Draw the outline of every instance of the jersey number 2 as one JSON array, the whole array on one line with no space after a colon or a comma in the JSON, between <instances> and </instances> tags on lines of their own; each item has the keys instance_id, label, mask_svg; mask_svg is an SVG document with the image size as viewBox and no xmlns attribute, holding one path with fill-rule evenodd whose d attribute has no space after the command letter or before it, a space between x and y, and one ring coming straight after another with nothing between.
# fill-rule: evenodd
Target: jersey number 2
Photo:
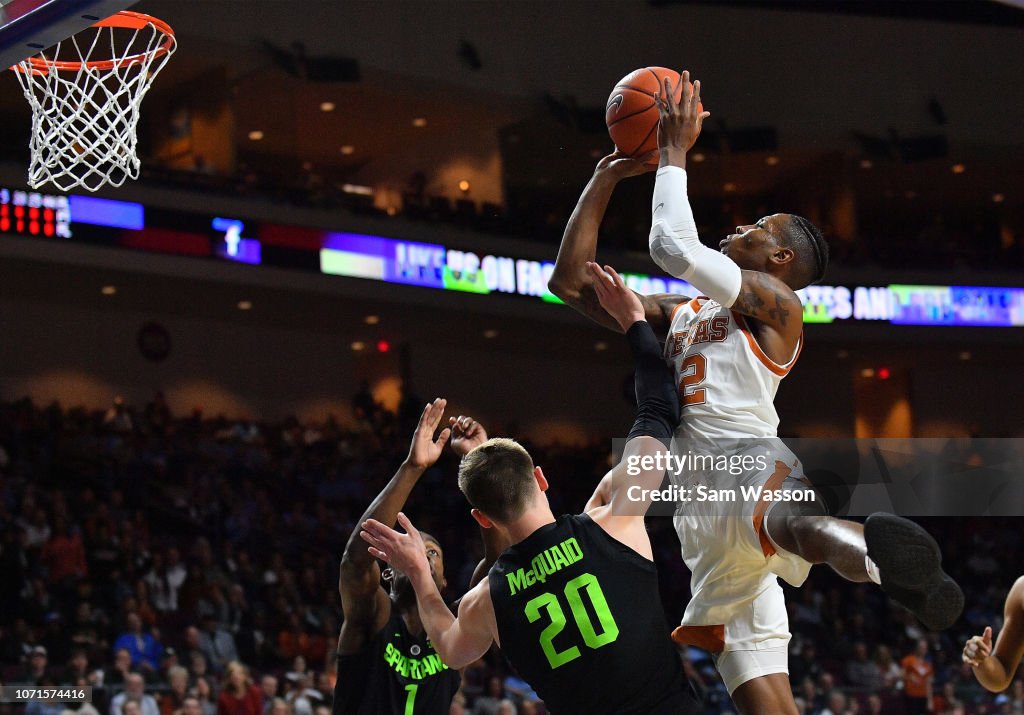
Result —
<instances>
[{"instance_id":1,"label":"jersey number 2","mask_svg":"<svg viewBox=\"0 0 1024 715\"><path fill-rule=\"evenodd\" d=\"M704 404L706 399L706 392L704 388L696 388L705 381L707 360L702 354L696 353L687 357L682 364L679 391L680 400L683 407L694 405Z\"/></svg>"},{"instance_id":2,"label":"jersey number 2","mask_svg":"<svg viewBox=\"0 0 1024 715\"><path fill-rule=\"evenodd\" d=\"M597 578L588 572L566 583L564 595L585 644L593 650L615 641L620 631L611 613ZM557 652L552 640L566 627L567 621L564 611L556 594L549 592L535 597L526 604L525 612L530 624L540 619L540 609L545 608L551 623L541 632L540 643L551 667L555 669L580 657L581 653L578 645ZM584 592L588 597L601 629L601 634L597 633L582 597Z\"/></svg>"}]
</instances>

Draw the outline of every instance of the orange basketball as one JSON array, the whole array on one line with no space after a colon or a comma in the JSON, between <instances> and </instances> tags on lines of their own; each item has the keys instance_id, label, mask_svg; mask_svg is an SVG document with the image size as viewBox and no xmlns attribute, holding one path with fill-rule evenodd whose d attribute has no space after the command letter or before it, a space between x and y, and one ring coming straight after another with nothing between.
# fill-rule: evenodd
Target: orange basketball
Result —
<instances>
[{"instance_id":1,"label":"orange basketball","mask_svg":"<svg viewBox=\"0 0 1024 715\"><path fill-rule=\"evenodd\" d=\"M658 96L664 98L664 81L666 77L670 79L674 92L674 100L678 102L681 96L680 73L663 67L647 67L632 71L620 80L610 94L606 107L606 123L611 137L620 152L629 156L638 156L657 149L657 129L659 111L654 98ZM655 156L653 163L659 161Z\"/></svg>"}]
</instances>

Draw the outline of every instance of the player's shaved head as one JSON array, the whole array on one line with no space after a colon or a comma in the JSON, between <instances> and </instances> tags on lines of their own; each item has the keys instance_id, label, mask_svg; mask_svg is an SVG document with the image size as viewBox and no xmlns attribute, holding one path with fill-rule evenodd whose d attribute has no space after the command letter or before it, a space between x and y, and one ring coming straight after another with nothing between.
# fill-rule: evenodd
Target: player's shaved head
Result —
<instances>
[{"instance_id":1,"label":"player's shaved head","mask_svg":"<svg viewBox=\"0 0 1024 715\"><path fill-rule=\"evenodd\" d=\"M493 520L504 523L512 521L521 516L538 488L534 475L534 464L528 452L514 440L506 438L493 438L475 448L465 456L460 466L458 484L471 505Z\"/></svg>"}]
</instances>

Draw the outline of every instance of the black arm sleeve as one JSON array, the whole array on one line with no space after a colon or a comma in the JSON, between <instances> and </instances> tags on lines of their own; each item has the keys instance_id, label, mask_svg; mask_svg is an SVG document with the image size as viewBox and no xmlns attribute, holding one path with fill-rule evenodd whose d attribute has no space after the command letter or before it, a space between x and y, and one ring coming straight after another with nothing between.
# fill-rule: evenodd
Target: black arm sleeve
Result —
<instances>
[{"instance_id":1,"label":"black arm sleeve","mask_svg":"<svg viewBox=\"0 0 1024 715\"><path fill-rule=\"evenodd\" d=\"M637 411L634 423L628 437L649 436L662 440L667 445L680 419L680 406L672 371L664 360L660 346L649 324L642 320L633 324L626 334L634 358L635 372L634 378L637 402Z\"/></svg>"}]
</instances>

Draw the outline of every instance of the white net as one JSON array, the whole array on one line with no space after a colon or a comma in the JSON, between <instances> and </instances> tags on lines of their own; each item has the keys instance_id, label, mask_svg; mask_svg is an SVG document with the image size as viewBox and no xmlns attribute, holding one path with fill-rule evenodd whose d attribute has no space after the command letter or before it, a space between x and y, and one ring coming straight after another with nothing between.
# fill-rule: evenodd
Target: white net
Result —
<instances>
[{"instance_id":1,"label":"white net","mask_svg":"<svg viewBox=\"0 0 1024 715\"><path fill-rule=\"evenodd\" d=\"M124 12L100 23L15 66L15 72L32 109L32 129L28 183L33 189L49 183L64 191L78 187L94 192L104 185L121 186L126 180L138 178L140 163L137 153L137 127L142 99L176 47L173 34L164 23L140 14Z\"/></svg>"}]
</instances>

